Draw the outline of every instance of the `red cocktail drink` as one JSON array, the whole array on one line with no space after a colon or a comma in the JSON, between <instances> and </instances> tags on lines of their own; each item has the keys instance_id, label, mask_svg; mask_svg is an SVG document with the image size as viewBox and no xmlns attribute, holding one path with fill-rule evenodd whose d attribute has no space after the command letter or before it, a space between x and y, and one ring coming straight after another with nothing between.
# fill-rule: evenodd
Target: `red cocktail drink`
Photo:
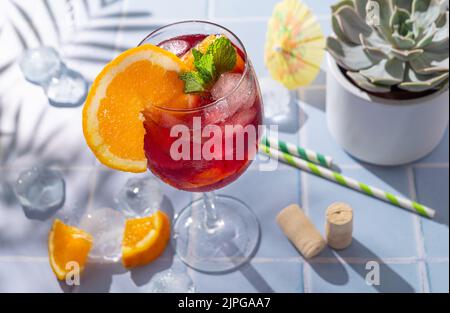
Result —
<instances>
[{"instance_id":1,"label":"red cocktail drink","mask_svg":"<svg viewBox=\"0 0 450 313\"><path fill-rule=\"evenodd\" d=\"M246 169L250 164L257 151L259 137L258 126L262 124L262 109L261 98L258 86L251 68L244 67L229 73L225 73L211 89L200 94L191 108L182 110L175 110L160 108L154 108L150 114L145 114L145 148L149 169L167 183L179 189L200 192L216 190L236 180ZM208 35L193 34L176 37L162 42L159 46L174 53L181 57L203 41ZM189 142L184 147L190 146L182 159L174 158L172 151L175 143L180 140L180 133L175 138L171 131L175 125L183 125L189 128L190 135ZM243 51L235 46L239 56L246 62L246 57ZM214 129L218 131L205 133L209 129ZM236 89L233 95L226 95Z\"/></svg>"}]
</instances>

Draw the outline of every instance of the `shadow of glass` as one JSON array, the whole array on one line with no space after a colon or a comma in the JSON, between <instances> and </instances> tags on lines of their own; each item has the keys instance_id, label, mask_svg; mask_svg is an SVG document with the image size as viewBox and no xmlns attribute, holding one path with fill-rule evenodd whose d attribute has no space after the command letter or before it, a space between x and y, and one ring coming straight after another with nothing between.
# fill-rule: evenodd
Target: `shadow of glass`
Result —
<instances>
[{"instance_id":1,"label":"shadow of glass","mask_svg":"<svg viewBox=\"0 0 450 313\"><path fill-rule=\"evenodd\" d=\"M285 133L294 134L298 132L306 122L308 118L306 113L301 109L298 103L298 96L296 92L293 91L289 93L290 99L287 111L282 114L271 117L265 117L264 124L269 126L270 125L278 125L278 130ZM300 122L299 116L300 116L301 111L304 117Z\"/></svg>"},{"instance_id":2,"label":"shadow of glass","mask_svg":"<svg viewBox=\"0 0 450 313\"><path fill-rule=\"evenodd\" d=\"M221 275L228 274L233 272L238 271L242 274L255 289L258 293L272 293L275 291L273 289L255 268L250 262L258 250L259 249L261 237L260 237L257 244L255 249L246 262L242 263L244 256L243 252L239 250L239 248L231 242L224 242L220 248L225 255L233 255L233 257L227 260L236 265L236 267L232 269L225 271L217 273L213 273L210 275Z\"/></svg>"},{"instance_id":3,"label":"shadow of glass","mask_svg":"<svg viewBox=\"0 0 450 313\"><path fill-rule=\"evenodd\" d=\"M130 276L132 280L136 286L144 286L148 284L155 275L166 270L170 269L173 265L175 252L170 244L166 249L163 255L159 260L157 260L149 265L136 268L130 270Z\"/></svg>"},{"instance_id":4,"label":"shadow of glass","mask_svg":"<svg viewBox=\"0 0 450 313\"><path fill-rule=\"evenodd\" d=\"M326 70L321 69L318 75L313 83L313 85L319 85L323 86L326 85L327 75L327 74Z\"/></svg>"},{"instance_id":5,"label":"shadow of glass","mask_svg":"<svg viewBox=\"0 0 450 313\"><path fill-rule=\"evenodd\" d=\"M414 288L402 277L392 269L389 265L385 263L374 253L365 246L359 241L354 239L353 239L352 245L352 249L359 252L361 255L368 256L367 261L372 260L377 262L380 266L380 285L372 285L378 292L385 293L411 293L415 292ZM348 262L348 265L365 280L367 275L369 271L365 267L367 262ZM342 257L344 257L343 251L335 251Z\"/></svg>"},{"instance_id":6,"label":"shadow of glass","mask_svg":"<svg viewBox=\"0 0 450 313\"><path fill-rule=\"evenodd\" d=\"M126 273L126 270L120 262L117 263L106 264L96 263L88 263L81 277L79 286L75 286L72 288L72 292L77 293L106 293L110 291L112 282L113 275L118 275Z\"/></svg>"},{"instance_id":7,"label":"shadow of glass","mask_svg":"<svg viewBox=\"0 0 450 313\"><path fill-rule=\"evenodd\" d=\"M169 220L173 221L174 217L174 207L172 203L169 198L165 195L164 195L160 206L160 210L167 214L167 215L169 218Z\"/></svg>"},{"instance_id":8,"label":"shadow of glass","mask_svg":"<svg viewBox=\"0 0 450 313\"><path fill-rule=\"evenodd\" d=\"M172 246L168 244L168 246L159 260L155 261L151 266L146 266L130 270L132 280L137 286L141 286L145 285L158 273L171 268L173 264L175 252ZM174 215L174 208L172 203L168 197L164 195L160 208L160 210L166 213L172 222Z\"/></svg>"},{"instance_id":9,"label":"shadow of glass","mask_svg":"<svg viewBox=\"0 0 450 313\"><path fill-rule=\"evenodd\" d=\"M258 293L274 293L273 289L255 268L249 263L247 263L242 266L239 270L242 274L250 283L255 289Z\"/></svg>"},{"instance_id":10,"label":"shadow of glass","mask_svg":"<svg viewBox=\"0 0 450 313\"><path fill-rule=\"evenodd\" d=\"M309 87L299 89L299 93L304 95L302 101L308 105L313 107L320 111L325 112L326 110L326 90L325 86L326 82L326 74L322 69L317 78L312 86L313 87L316 85L320 85L320 88L307 88Z\"/></svg>"}]
</instances>

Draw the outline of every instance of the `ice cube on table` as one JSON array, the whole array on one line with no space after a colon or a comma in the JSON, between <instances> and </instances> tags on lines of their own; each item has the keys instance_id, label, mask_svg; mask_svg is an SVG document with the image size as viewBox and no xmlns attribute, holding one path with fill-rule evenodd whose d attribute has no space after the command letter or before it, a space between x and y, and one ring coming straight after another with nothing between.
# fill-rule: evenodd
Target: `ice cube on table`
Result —
<instances>
[{"instance_id":1,"label":"ice cube on table","mask_svg":"<svg viewBox=\"0 0 450 313\"><path fill-rule=\"evenodd\" d=\"M20 67L25 78L30 82L39 85L44 88L51 105L58 107L73 107L81 105L84 101L86 97L88 89L88 85L84 77L78 72L68 69L61 59L57 51L53 48L44 46L39 48L29 50L25 53L20 62Z\"/></svg>"},{"instance_id":2,"label":"ice cube on table","mask_svg":"<svg viewBox=\"0 0 450 313\"><path fill-rule=\"evenodd\" d=\"M256 87L251 77L245 76L242 80L242 75L235 73L223 73L211 90L211 94L214 100L218 100L221 99L218 104L223 115L219 118L224 119L232 116L239 110L246 110L250 108L254 105L256 98Z\"/></svg>"},{"instance_id":3,"label":"ice cube on table","mask_svg":"<svg viewBox=\"0 0 450 313\"><path fill-rule=\"evenodd\" d=\"M32 214L46 214L60 208L64 204L65 196L65 185L62 174L58 171L42 167L33 167L33 168L23 171L19 176L14 186L14 190L18 200L22 207Z\"/></svg>"},{"instance_id":4,"label":"ice cube on table","mask_svg":"<svg viewBox=\"0 0 450 313\"><path fill-rule=\"evenodd\" d=\"M58 107L69 107L81 105L84 101L86 97L88 89L87 83L83 76L79 73L68 69L64 69L60 76L52 78L45 87L46 94L51 104Z\"/></svg>"},{"instance_id":5,"label":"ice cube on table","mask_svg":"<svg viewBox=\"0 0 450 313\"><path fill-rule=\"evenodd\" d=\"M264 100L264 109L266 118L276 121L286 118L291 112L290 104L291 98L289 91L279 83L268 77L266 77L260 80L260 84L262 96Z\"/></svg>"},{"instance_id":6,"label":"ice cube on table","mask_svg":"<svg viewBox=\"0 0 450 313\"><path fill-rule=\"evenodd\" d=\"M120 261L121 255L121 247L125 224L125 216L117 210L109 208L101 208L88 211L82 218L80 224L80 228L91 234L94 239L94 244L92 249L89 254L89 259L96 262L103 263L103 262L108 263Z\"/></svg>"},{"instance_id":7,"label":"ice cube on table","mask_svg":"<svg viewBox=\"0 0 450 313\"><path fill-rule=\"evenodd\" d=\"M163 194L161 188L161 184L157 179L147 175L129 179L115 197L115 201L118 205L118 207L127 217L140 217L147 216L159 209L163 200Z\"/></svg>"},{"instance_id":8,"label":"ice cube on table","mask_svg":"<svg viewBox=\"0 0 450 313\"><path fill-rule=\"evenodd\" d=\"M190 44L187 42L183 40L177 39L173 39L175 40L169 40L164 42L159 45L161 48L171 52L179 57L180 57L186 53L190 48Z\"/></svg>"},{"instance_id":9,"label":"ice cube on table","mask_svg":"<svg viewBox=\"0 0 450 313\"><path fill-rule=\"evenodd\" d=\"M48 47L39 47L41 48L31 49L25 52L25 53L21 59L19 64L25 78L29 81L35 84L41 85L50 80L52 76L57 76L62 67L62 62L60 57L58 53L54 48Z\"/></svg>"},{"instance_id":10,"label":"ice cube on table","mask_svg":"<svg viewBox=\"0 0 450 313\"><path fill-rule=\"evenodd\" d=\"M179 271L175 271L171 269L166 271L156 274L145 289L145 292L152 293L195 293L196 291L192 280L189 275L185 272Z\"/></svg>"}]
</instances>

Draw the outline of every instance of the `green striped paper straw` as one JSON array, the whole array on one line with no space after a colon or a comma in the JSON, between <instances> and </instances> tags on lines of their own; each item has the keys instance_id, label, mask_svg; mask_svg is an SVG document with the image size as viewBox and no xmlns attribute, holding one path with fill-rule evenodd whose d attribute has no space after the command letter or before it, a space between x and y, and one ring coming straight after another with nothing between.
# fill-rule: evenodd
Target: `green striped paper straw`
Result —
<instances>
[{"instance_id":1,"label":"green striped paper straw","mask_svg":"<svg viewBox=\"0 0 450 313\"><path fill-rule=\"evenodd\" d=\"M436 212L432 209L416 202L407 199L402 197L396 196L390 193L377 188L365 184L354 179L304 160L261 144L259 149L263 153L273 158L305 171L309 172L315 175L329 180L367 195L387 202L399 207L412 211L429 218L433 218Z\"/></svg>"},{"instance_id":2,"label":"green striped paper straw","mask_svg":"<svg viewBox=\"0 0 450 313\"><path fill-rule=\"evenodd\" d=\"M270 137L264 136L262 139L262 144L271 148L274 148L282 152L298 157L302 159L328 168L332 168L333 164L333 159L329 156L324 155L308 149L306 149L290 143Z\"/></svg>"}]
</instances>

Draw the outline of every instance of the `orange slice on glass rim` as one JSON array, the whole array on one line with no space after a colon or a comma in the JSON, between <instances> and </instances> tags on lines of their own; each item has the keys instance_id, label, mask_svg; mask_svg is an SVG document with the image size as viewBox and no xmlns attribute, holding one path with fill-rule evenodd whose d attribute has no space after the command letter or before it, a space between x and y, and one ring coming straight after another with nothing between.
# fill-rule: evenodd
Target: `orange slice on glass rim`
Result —
<instances>
[{"instance_id":1,"label":"orange slice on glass rim","mask_svg":"<svg viewBox=\"0 0 450 313\"><path fill-rule=\"evenodd\" d=\"M154 45L147 44L142 46L128 50L121 54L105 67L98 76L90 90L83 112L83 131L87 143L100 162L107 166L118 170L137 173L146 171L147 165L144 149L144 141L145 131L143 123L143 110L150 106L180 108L190 108L194 105L196 96L184 94L184 83L179 77L180 72L189 70L184 62L173 54Z\"/></svg>"},{"instance_id":2,"label":"orange slice on glass rim","mask_svg":"<svg viewBox=\"0 0 450 313\"><path fill-rule=\"evenodd\" d=\"M74 269L68 266L70 262L74 262L78 265L80 272L83 270L87 260L89 251L91 250L93 243L93 239L91 235L79 229L65 224L57 218L53 224L52 228L49 235L48 244L49 260L52 269L59 280L64 280L69 271Z\"/></svg>"},{"instance_id":3,"label":"orange slice on glass rim","mask_svg":"<svg viewBox=\"0 0 450 313\"><path fill-rule=\"evenodd\" d=\"M122 262L125 267L132 268L148 264L159 257L164 251L170 239L170 223L169 218L164 212L159 211L148 217L132 219L127 220L125 227L124 235L122 245Z\"/></svg>"}]
</instances>

